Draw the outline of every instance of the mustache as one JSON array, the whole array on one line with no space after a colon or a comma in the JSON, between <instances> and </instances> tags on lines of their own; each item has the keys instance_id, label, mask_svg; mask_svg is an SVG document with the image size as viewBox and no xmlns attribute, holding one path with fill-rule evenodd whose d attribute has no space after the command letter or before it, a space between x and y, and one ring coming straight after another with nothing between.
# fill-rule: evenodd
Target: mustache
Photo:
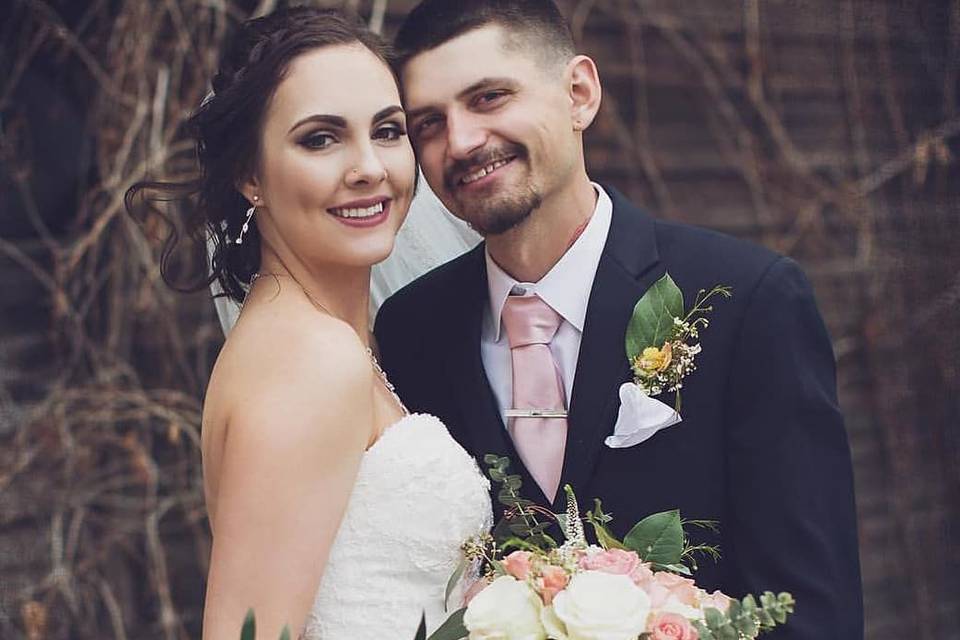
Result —
<instances>
[{"instance_id":1,"label":"mustache","mask_svg":"<svg viewBox=\"0 0 960 640\"><path fill-rule=\"evenodd\" d=\"M444 175L444 181L449 188L455 186L461 177L497 161L513 157L520 158L525 158L528 153L525 146L518 144L509 144L479 150L474 154L467 158L456 160L449 166Z\"/></svg>"}]
</instances>

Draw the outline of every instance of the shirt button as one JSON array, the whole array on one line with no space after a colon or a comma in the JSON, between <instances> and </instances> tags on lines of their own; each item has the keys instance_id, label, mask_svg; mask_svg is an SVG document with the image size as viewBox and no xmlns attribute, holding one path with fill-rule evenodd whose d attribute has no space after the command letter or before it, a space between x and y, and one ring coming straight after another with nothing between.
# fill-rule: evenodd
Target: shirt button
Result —
<instances>
[{"instance_id":1,"label":"shirt button","mask_svg":"<svg viewBox=\"0 0 960 640\"><path fill-rule=\"evenodd\" d=\"M527 294L527 289L519 285L514 285L510 291L510 295L517 296L523 296Z\"/></svg>"}]
</instances>

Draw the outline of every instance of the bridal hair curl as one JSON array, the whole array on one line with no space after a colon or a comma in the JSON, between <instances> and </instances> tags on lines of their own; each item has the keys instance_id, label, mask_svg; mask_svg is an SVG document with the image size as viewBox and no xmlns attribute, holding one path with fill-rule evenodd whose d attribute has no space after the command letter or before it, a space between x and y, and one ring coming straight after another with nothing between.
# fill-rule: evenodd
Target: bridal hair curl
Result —
<instances>
[{"instance_id":1,"label":"bridal hair curl","mask_svg":"<svg viewBox=\"0 0 960 640\"><path fill-rule=\"evenodd\" d=\"M186 122L187 130L196 142L196 174L184 181L144 180L133 185L124 195L127 211L142 221L152 214L166 222L168 233L160 255L160 275L171 288L184 292L199 292L216 280L230 298L242 303L251 277L260 267L260 236L255 223L251 225L241 244L233 242L240 234L249 204L237 187L256 171L260 152L260 138L267 107L293 60L300 55L316 48L357 43L371 51L390 68L390 51L388 45L356 18L336 10L307 7L294 7L244 22L223 51L210 93ZM174 277L174 255L183 237L196 244L197 251L211 239L210 271L197 281L183 286ZM160 202L173 202L175 215L157 206Z\"/></svg>"}]
</instances>

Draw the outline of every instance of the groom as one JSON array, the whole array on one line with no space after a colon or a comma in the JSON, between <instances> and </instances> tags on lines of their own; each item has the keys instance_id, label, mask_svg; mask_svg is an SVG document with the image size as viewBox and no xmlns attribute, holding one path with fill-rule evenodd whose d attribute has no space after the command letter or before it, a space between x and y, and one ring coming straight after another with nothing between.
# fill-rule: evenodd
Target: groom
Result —
<instances>
[{"instance_id":1,"label":"groom","mask_svg":"<svg viewBox=\"0 0 960 640\"><path fill-rule=\"evenodd\" d=\"M582 134L600 109L601 87L594 61L575 52L570 32L551 0L425 0L406 18L397 38L408 129L426 179L447 207L484 236L486 242L403 289L383 305L375 325L384 365L410 410L429 412L444 420L455 438L480 461L488 453L509 456L529 498L563 511L563 484L571 484L587 508L600 496L619 537L645 515L678 507L685 518L718 520L721 560L701 560L697 583L737 596L767 590L792 592L798 602L796 614L776 638L855 640L862 637L862 606L850 452L836 398L833 353L809 285L795 262L757 246L694 227L656 220L612 188L591 182L585 170ZM632 446L613 448L604 442L614 431L620 403L618 388L632 377L625 350L625 332L637 300L667 272L679 286L688 309L698 292L718 284L732 286L732 299L715 299L708 328L701 330L695 370L684 380L681 421ZM658 398L672 405L672 393Z\"/></svg>"}]
</instances>

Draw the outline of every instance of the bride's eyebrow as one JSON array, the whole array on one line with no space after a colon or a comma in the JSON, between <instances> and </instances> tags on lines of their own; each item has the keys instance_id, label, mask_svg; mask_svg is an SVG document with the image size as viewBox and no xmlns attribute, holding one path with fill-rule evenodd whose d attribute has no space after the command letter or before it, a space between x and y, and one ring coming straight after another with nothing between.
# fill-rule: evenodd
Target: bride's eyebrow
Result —
<instances>
[{"instance_id":1,"label":"bride's eyebrow","mask_svg":"<svg viewBox=\"0 0 960 640\"><path fill-rule=\"evenodd\" d=\"M325 124L333 128L346 129L348 126L347 120L341 116L326 114L313 114L298 121L289 129L288 134L293 132L300 127L309 123L318 123ZM391 105L377 112L372 118L372 122L376 123L398 112L403 112L401 105Z\"/></svg>"},{"instance_id":2,"label":"bride's eyebrow","mask_svg":"<svg viewBox=\"0 0 960 640\"><path fill-rule=\"evenodd\" d=\"M332 127L342 129L347 128L347 123L346 119L340 116L323 114L313 114L298 121L289 129L288 134L305 124L310 123L319 123L326 124Z\"/></svg>"},{"instance_id":3,"label":"bride's eyebrow","mask_svg":"<svg viewBox=\"0 0 960 640\"><path fill-rule=\"evenodd\" d=\"M375 114L372 119L372 123L376 123L391 116L396 113L403 113L403 108L399 105L392 105L383 109L382 109Z\"/></svg>"}]
</instances>

